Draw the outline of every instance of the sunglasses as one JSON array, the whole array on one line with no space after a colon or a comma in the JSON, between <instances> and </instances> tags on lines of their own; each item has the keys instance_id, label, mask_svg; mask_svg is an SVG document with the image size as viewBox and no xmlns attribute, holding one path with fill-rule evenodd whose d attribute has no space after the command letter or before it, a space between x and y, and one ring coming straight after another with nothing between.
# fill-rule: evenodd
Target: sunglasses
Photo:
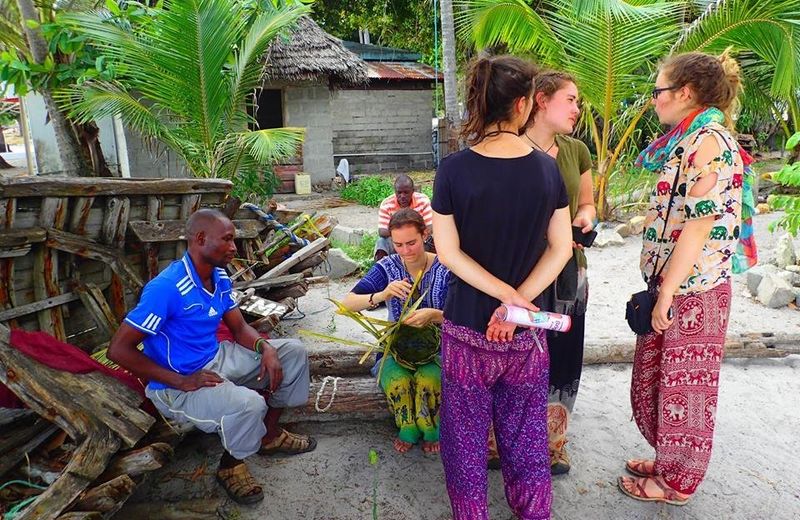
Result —
<instances>
[{"instance_id":1,"label":"sunglasses","mask_svg":"<svg viewBox=\"0 0 800 520\"><path fill-rule=\"evenodd\" d=\"M670 91L675 90L680 88L682 87L676 86L670 86L668 87L654 88L651 94L653 99L657 99L660 93L666 91Z\"/></svg>"}]
</instances>

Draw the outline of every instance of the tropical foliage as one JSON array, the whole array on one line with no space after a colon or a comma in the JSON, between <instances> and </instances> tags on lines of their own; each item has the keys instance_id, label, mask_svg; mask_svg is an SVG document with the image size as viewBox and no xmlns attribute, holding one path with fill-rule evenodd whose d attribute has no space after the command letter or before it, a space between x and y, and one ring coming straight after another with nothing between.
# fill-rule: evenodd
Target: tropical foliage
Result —
<instances>
[{"instance_id":1,"label":"tropical foliage","mask_svg":"<svg viewBox=\"0 0 800 520\"><path fill-rule=\"evenodd\" d=\"M786 149L793 153L788 163L779 171L772 175L772 179L780 185L776 193L771 195L768 200L771 209L782 210L786 213L771 225L772 231L777 227L785 229L795 237L800 229L800 132L796 132L787 142Z\"/></svg>"},{"instance_id":2,"label":"tropical foliage","mask_svg":"<svg viewBox=\"0 0 800 520\"><path fill-rule=\"evenodd\" d=\"M304 132L299 128L254 129L256 123L247 110L250 97L261 86L264 65L263 58L272 41L291 27L309 8L294 0L262 0L258 2L233 2L229 0L168 1L154 8L148 22L139 24L130 24L123 11L109 4L110 9L64 15L60 21L97 48L116 69L114 78L93 77L58 92L57 100L69 109L69 116L81 122L119 116L124 124L144 136L155 148L165 146L181 157L193 176L232 179L235 186L271 189L269 168L276 160L295 154Z\"/></svg>"},{"instance_id":3,"label":"tropical foliage","mask_svg":"<svg viewBox=\"0 0 800 520\"><path fill-rule=\"evenodd\" d=\"M608 181L620 157L632 143L630 139L648 108L654 72L660 59L671 53L695 50L717 52L731 46L745 67L745 103L757 103L779 120L785 111L791 114L791 125L799 129L797 94L800 90L800 4L795 0L722 0L718 1L696 0L691 4L681 0L556 0L533 5L525 0L456 0L460 8L459 23L461 35L474 43L477 48L500 47L514 53L529 56L542 64L572 73L578 81L584 104L582 123L596 150L598 173L596 191L599 214L608 216L607 195Z\"/></svg>"}]
</instances>

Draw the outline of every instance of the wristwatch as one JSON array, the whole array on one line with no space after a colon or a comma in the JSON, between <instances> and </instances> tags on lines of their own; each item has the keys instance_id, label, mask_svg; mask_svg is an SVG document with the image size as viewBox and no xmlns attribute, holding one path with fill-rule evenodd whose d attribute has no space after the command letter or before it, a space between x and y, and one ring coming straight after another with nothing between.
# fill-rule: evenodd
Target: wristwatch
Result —
<instances>
[{"instance_id":1,"label":"wristwatch","mask_svg":"<svg viewBox=\"0 0 800 520\"><path fill-rule=\"evenodd\" d=\"M372 310L378 307L379 304L373 301L373 296L374 298L375 293L371 293L369 297L369 309Z\"/></svg>"}]
</instances>

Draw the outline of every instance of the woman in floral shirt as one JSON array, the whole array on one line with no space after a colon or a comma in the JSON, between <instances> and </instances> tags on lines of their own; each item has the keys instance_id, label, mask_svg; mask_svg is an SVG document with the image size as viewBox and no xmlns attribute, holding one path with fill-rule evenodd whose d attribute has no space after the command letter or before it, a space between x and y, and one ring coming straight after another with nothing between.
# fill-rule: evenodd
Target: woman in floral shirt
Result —
<instances>
[{"instance_id":1,"label":"woman in floral shirt","mask_svg":"<svg viewBox=\"0 0 800 520\"><path fill-rule=\"evenodd\" d=\"M750 158L740 148L729 130L731 110L739 89L739 66L726 54L719 57L692 52L670 58L660 69L653 92L653 103L660 121L674 128L640 154L638 163L659 175L647 212L640 267L646 283L659 290L652 316L653 333L638 336L631 387L632 414L647 442L655 448L655 459L630 459L625 468L637 477L621 477L618 482L623 493L640 500L685 505L704 477L711 454L717 399L719 374L730 308L731 274L740 239L751 231L742 224L744 172ZM670 209L672 187L676 192Z\"/></svg>"}]
</instances>

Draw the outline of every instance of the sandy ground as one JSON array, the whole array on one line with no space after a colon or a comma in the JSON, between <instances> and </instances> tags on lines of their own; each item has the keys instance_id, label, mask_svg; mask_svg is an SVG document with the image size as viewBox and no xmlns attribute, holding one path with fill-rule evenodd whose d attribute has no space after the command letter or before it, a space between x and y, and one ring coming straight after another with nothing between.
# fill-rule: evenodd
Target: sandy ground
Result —
<instances>
[{"instance_id":1,"label":"sandy ground","mask_svg":"<svg viewBox=\"0 0 800 520\"><path fill-rule=\"evenodd\" d=\"M629 400L630 364L586 366L570 430L569 448L574 471L553 481L554 498L552 516L557 519L800 519L800 473L797 450L800 427L800 354L781 359L725 361L722 372L714 454L707 478L690 504L682 508L637 502L623 496L615 487L625 458L653 454L631 420ZM258 506L237 506L227 500L219 511L220 518L288 520L349 520L372 518L373 482L377 482L377 518L392 520L445 520L450 515L440 459L415 449L408 455L395 454L390 445L395 430L389 420L382 422L302 423L294 429L315 435L319 442L316 452L292 458L251 457L250 465L256 477L265 484L267 498ZM623 302L643 285L635 269L641 241L633 236L623 246L589 251L591 293L587 327L588 341L629 339L631 335L623 318ZM174 462L153 475L148 484L140 488L117 518L142 518L136 504L225 497L212 475L221 450L217 436L195 434L180 446ZM331 318L331 305L325 297L341 298L355 282L350 279L314 287L299 303L304 319L282 322L280 333L295 336L303 328L355 339L367 338L344 317ZM730 332L800 332L800 311L789 309L769 310L746 296L742 276L734 281L734 298ZM331 209L345 226L372 228L376 223L375 209L349 206ZM506 505L500 472L491 472L489 490L491 518L509 520L514 517ZM770 256L776 237L765 230L776 215L758 216L757 235L764 260ZM381 455L377 468L369 464L368 453L372 447ZM206 463L209 469L194 482L186 479Z\"/></svg>"}]
</instances>

